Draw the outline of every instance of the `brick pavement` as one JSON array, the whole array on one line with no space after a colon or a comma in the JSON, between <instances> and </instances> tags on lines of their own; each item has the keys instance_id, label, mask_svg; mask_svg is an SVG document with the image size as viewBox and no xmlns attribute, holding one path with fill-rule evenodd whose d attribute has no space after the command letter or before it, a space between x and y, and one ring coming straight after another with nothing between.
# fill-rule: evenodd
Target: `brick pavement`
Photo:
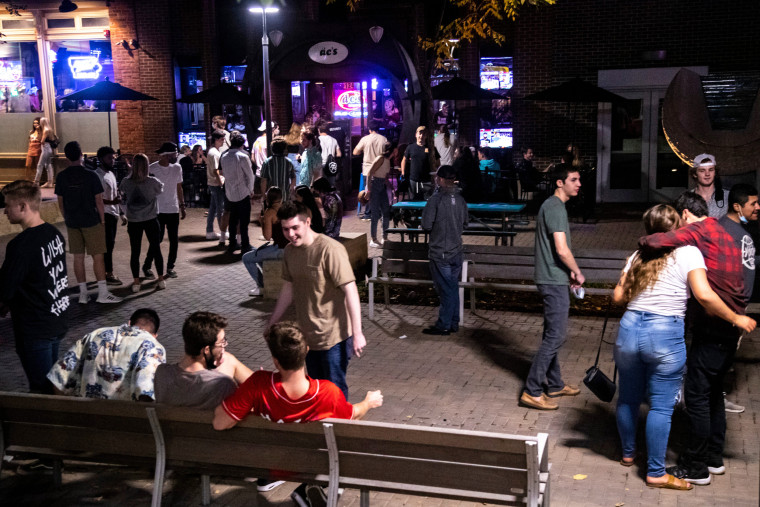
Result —
<instances>
[{"instance_id":1,"label":"brick pavement","mask_svg":"<svg viewBox=\"0 0 760 507\"><path fill-rule=\"evenodd\" d=\"M420 333L421 328L435 320L436 307L394 305L388 311L379 305L376 322L368 322L363 304L365 333L370 341L364 358L352 361L349 371L350 399L355 402L369 389L383 389L386 405L370 413L370 419L398 423L527 434L549 431L553 506L667 505L757 505L760 472L757 416L760 411L760 379L756 365L760 356L760 341L756 332L743 342L736 365L735 388L731 398L748 407L744 414L728 414L727 474L714 479L713 484L687 493L646 489L642 465L626 468L616 464L619 452L613 405L601 403L584 389L579 397L560 400L561 409L547 414L520 407L516 402L542 330L541 314L490 311L466 312L465 326L457 335L431 338ZM205 224L201 209L190 209L188 219L181 224L177 280L168 280L166 291L153 292L151 284L134 296L126 285L113 291L127 299L121 304L107 307L93 303L85 306L72 303L71 326L64 346L98 326L123 323L138 306L155 307L163 319L158 339L166 346L170 362L181 357L181 323L188 313L202 309L221 313L229 318L230 351L252 368L271 367L268 352L260 336L274 302L248 297L249 278L243 266L204 239ZM78 505L84 504L145 505L149 500L152 478L147 471L87 466L67 466L62 491L53 491L48 480L3 470L0 497L10 504ZM571 316L568 342L560 356L566 380L577 383L592 363L602 318ZM638 221L617 220L590 225L571 224L575 247L632 248L642 229ZM290 505L291 484L261 495L245 481L213 477L214 505ZM9 319L0 320L0 391L26 391L26 380L14 351ZM199 480L174 474L165 481L166 505L196 505L199 501ZM373 506L452 506L476 504L372 492ZM115 268L123 280L129 280L128 241L125 228L119 228ZM676 414L671 437L672 448L680 449L684 424L682 414ZM344 221L346 231L366 232L370 225L351 214ZM358 491L347 490L340 505L358 506ZM532 245L531 230L518 234L516 245ZM608 374L612 371L611 352L607 347L603 367ZM618 329L616 320L607 328L611 340ZM0 238L3 252L10 235ZM676 456L671 450L667 462L672 463ZM572 478L576 474L587 475L582 481ZM255 226L251 237L259 236Z\"/></svg>"}]
</instances>

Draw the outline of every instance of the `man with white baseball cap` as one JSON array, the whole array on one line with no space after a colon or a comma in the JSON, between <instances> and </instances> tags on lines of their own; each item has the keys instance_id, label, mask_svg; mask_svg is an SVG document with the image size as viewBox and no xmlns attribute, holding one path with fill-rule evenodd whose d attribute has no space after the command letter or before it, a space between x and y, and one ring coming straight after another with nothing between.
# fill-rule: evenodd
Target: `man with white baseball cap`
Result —
<instances>
[{"instance_id":1,"label":"man with white baseball cap","mask_svg":"<svg viewBox=\"0 0 760 507\"><path fill-rule=\"evenodd\" d=\"M263 121L257 130L262 133L255 141L251 149L251 158L255 165L255 175L256 177L255 188L260 188L259 182L262 166L268 157L267 150L266 125L266 121ZM277 123L270 121L270 125L272 130L272 137L279 135L279 127Z\"/></svg>"},{"instance_id":2,"label":"man with white baseball cap","mask_svg":"<svg viewBox=\"0 0 760 507\"><path fill-rule=\"evenodd\" d=\"M171 142L164 142L156 152L160 159L149 166L149 173L164 184L164 192L157 197L158 211L158 217L160 228L160 241L163 241L164 236L168 231L169 243L169 249L166 276L170 278L176 278L177 274L174 269L178 251L178 231L180 219L184 220L186 216L183 190L182 185L183 179L182 168L177 162L178 154L177 145ZM143 273L147 279L155 278L151 268L153 260L149 250L143 265Z\"/></svg>"},{"instance_id":3,"label":"man with white baseball cap","mask_svg":"<svg viewBox=\"0 0 760 507\"><path fill-rule=\"evenodd\" d=\"M716 166L716 160L714 156L710 154L704 153L695 157L689 171L690 177L694 179L696 184L693 192L704 198L708 206L708 215L717 219L723 218L729 210L728 199L729 191L723 188L719 172Z\"/></svg>"}]
</instances>

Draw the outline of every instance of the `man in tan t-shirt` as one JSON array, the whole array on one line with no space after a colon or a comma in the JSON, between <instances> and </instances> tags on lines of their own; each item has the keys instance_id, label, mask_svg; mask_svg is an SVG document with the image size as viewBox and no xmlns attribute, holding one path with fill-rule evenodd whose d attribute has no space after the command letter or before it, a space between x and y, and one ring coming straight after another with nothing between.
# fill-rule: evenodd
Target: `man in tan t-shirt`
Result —
<instances>
[{"instance_id":1,"label":"man in tan t-shirt","mask_svg":"<svg viewBox=\"0 0 760 507\"><path fill-rule=\"evenodd\" d=\"M354 275L344 246L335 240L321 234L314 233L310 226L311 219L309 209L299 202L292 202L282 206L277 213L284 234L290 243L285 248L283 262L283 277L285 281L268 326L279 321L289 306L294 303L298 325L303 332L309 349L306 360L307 372L311 378L329 380L336 384L348 399L348 390L345 377L349 359L353 355L360 356L367 342L362 332L360 302Z\"/></svg>"}]
</instances>

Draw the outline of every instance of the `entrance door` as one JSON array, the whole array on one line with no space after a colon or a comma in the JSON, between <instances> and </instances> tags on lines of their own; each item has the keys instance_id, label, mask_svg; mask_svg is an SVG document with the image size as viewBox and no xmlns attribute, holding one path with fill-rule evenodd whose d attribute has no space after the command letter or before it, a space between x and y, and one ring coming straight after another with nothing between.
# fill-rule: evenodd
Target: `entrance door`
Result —
<instances>
[{"instance_id":1,"label":"entrance door","mask_svg":"<svg viewBox=\"0 0 760 507\"><path fill-rule=\"evenodd\" d=\"M607 104L600 110L600 124L601 150L599 156L601 167L600 194L604 202L663 202L671 200L686 188L688 181L688 167L672 152L663 132L661 117L664 90L655 89L623 92L615 92L627 99L624 103L611 105Z\"/></svg>"}]
</instances>

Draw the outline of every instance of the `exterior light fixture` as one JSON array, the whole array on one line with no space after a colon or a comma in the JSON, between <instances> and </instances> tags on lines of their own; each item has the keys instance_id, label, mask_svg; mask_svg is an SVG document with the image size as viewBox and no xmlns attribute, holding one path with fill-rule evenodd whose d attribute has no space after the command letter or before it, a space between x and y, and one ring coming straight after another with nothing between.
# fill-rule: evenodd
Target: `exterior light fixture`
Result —
<instances>
[{"instance_id":1,"label":"exterior light fixture","mask_svg":"<svg viewBox=\"0 0 760 507\"><path fill-rule=\"evenodd\" d=\"M251 7L248 11L254 13L258 14L267 13L265 14L275 13L279 12L279 8L275 7L268 7L264 8L260 7Z\"/></svg>"},{"instance_id":2,"label":"exterior light fixture","mask_svg":"<svg viewBox=\"0 0 760 507\"><path fill-rule=\"evenodd\" d=\"M281 42L283 37L283 33L278 30L274 30L269 32L269 37L271 42L274 47L278 47Z\"/></svg>"},{"instance_id":3,"label":"exterior light fixture","mask_svg":"<svg viewBox=\"0 0 760 507\"><path fill-rule=\"evenodd\" d=\"M70 0L63 0L60 5L58 10L62 13L66 13L71 12L77 9L78 8L77 4L74 3Z\"/></svg>"},{"instance_id":4,"label":"exterior light fixture","mask_svg":"<svg viewBox=\"0 0 760 507\"><path fill-rule=\"evenodd\" d=\"M383 27L378 26L374 26L369 29L370 36L374 43L379 43L382 38L384 31Z\"/></svg>"},{"instance_id":5,"label":"exterior light fixture","mask_svg":"<svg viewBox=\"0 0 760 507\"><path fill-rule=\"evenodd\" d=\"M269 37L267 29L267 14L271 14L279 12L279 8L275 7L250 7L249 12L256 14L261 14L262 20L262 47L263 69L264 99L264 117L266 132L266 138L267 154L269 154L272 138L271 103L270 77L269 70ZM282 32L277 31L277 39L272 41L275 46L282 40Z\"/></svg>"}]
</instances>

